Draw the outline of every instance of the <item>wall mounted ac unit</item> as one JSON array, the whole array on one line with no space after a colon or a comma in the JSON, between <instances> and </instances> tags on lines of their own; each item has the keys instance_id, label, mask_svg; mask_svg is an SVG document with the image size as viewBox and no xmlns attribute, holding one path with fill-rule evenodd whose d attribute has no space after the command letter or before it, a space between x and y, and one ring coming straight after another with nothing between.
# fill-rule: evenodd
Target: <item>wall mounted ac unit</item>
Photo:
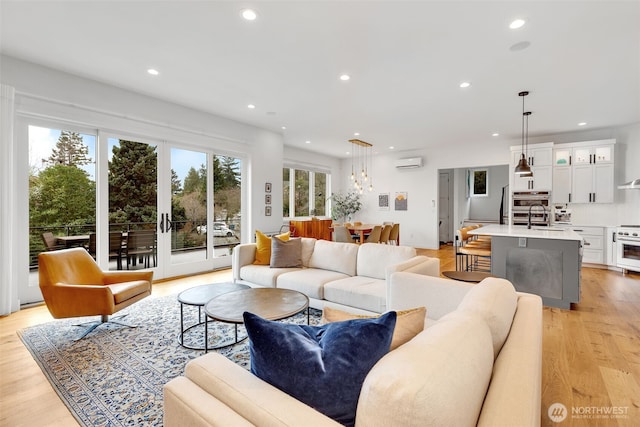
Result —
<instances>
[{"instance_id":1,"label":"wall mounted ac unit","mask_svg":"<svg viewBox=\"0 0 640 427\"><path fill-rule=\"evenodd\" d=\"M423 166L423 159L420 157L413 157L411 158L407 158L397 159L395 163L395 167L399 169L403 169L418 168Z\"/></svg>"}]
</instances>

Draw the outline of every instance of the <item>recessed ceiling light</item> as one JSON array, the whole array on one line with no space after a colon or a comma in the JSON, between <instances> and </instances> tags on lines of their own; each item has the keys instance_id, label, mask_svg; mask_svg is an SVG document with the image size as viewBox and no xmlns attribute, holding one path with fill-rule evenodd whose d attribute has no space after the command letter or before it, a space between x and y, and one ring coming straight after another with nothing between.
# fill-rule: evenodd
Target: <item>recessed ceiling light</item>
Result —
<instances>
[{"instance_id":1,"label":"recessed ceiling light","mask_svg":"<svg viewBox=\"0 0 640 427\"><path fill-rule=\"evenodd\" d=\"M392 150L396 148L394 146L390 146L389 149Z\"/></svg>"},{"instance_id":2,"label":"recessed ceiling light","mask_svg":"<svg viewBox=\"0 0 640 427\"><path fill-rule=\"evenodd\" d=\"M526 21L523 19L516 19L510 23L509 26L510 29L516 29L520 28L525 25Z\"/></svg>"},{"instance_id":3,"label":"recessed ceiling light","mask_svg":"<svg viewBox=\"0 0 640 427\"><path fill-rule=\"evenodd\" d=\"M461 82L459 86L461 88L467 88L471 86L471 84L472 83L464 81L466 82Z\"/></svg>"},{"instance_id":4,"label":"recessed ceiling light","mask_svg":"<svg viewBox=\"0 0 640 427\"><path fill-rule=\"evenodd\" d=\"M494 137L500 136L499 135L499 133L495 132L491 135Z\"/></svg>"},{"instance_id":5,"label":"recessed ceiling light","mask_svg":"<svg viewBox=\"0 0 640 427\"><path fill-rule=\"evenodd\" d=\"M148 74L155 76L159 75L159 71L155 69L154 69L151 68L147 70Z\"/></svg>"},{"instance_id":6,"label":"recessed ceiling light","mask_svg":"<svg viewBox=\"0 0 640 427\"><path fill-rule=\"evenodd\" d=\"M359 132L355 132L354 135L354 136L358 136L361 134Z\"/></svg>"},{"instance_id":7,"label":"recessed ceiling light","mask_svg":"<svg viewBox=\"0 0 640 427\"><path fill-rule=\"evenodd\" d=\"M241 13L242 17L246 20L251 21L255 20L257 18L257 14L254 10L250 9L243 9Z\"/></svg>"},{"instance_id":8,"label":"recessed ceiling light","mask_svg":"<svg viewBox=\"0 0 640 427\"><path fill-rule=\"evenodd\" d=\"M282 131L283 130L286 130L288 128L285 126L281 126Z\"/></svg>"},{"instance_id":9,"label":"recessed ceiling light","mask_svg":"<svg viewBox=\"0 0 640 427\"><path fill-rule=\"evenodd\" d=\"M310 144L311 142L312 141L308 140L304 142L307 144Z\"/></svg>"},{"instance_id":10,"label":"recessed ceiling light","mask_svg":"<svg viewBox=\"0 0 640 427\"><path fill-rule=\"evenodd\" d=\"M579 125L577 126L584 126L588 124L585 122L581 122L577 124Z\"/></svg>"},{"instance_id":11,"label":"recessed ceiling light","mask_svg":"<svg viewBox=\"0 0 640 427\"><path fill-rule=\"evenodd\" d=\"M350 75L346 74L341 74L343 75L340 75L339 79L343 81L347 81L350 80Z\"/></svg>"},{"instance_id":12,"label":"recessed ceiling light","mask_svg":"<svg viewBox=\"0 0 640 427\"><path fill-rule=\"evenodd\" d=\"M255 109L256 108L254 104L249 104L248 103L247 108L251 109Z\"/></svg>"}]
</instances>

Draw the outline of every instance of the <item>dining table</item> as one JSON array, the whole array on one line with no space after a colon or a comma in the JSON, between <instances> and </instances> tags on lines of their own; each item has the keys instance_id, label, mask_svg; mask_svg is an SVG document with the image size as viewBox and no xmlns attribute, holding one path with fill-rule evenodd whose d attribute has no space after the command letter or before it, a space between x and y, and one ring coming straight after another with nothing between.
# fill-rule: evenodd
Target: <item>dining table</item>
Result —
<instances>
[{"instance_id":1,"label":"dining table","mask_svg":"<svg viewBox=\"0 0 640 427\"><path fill-rule=\"evenodd\" d=\"M67 248L71 247L82 246L89 242L89 235L87 234L85 235L78 235L56 236L56 240L59 244L63 244Z\"/></svg>"},{"instance_id":2,"label":"dining table","mask_svg":"<svg viewBox=\"0 0 640 427\"><path fill-rule=\"evenodd\" d=\"M359 235L359 244L364 243L365 235L371 233L371 232L375 226L375 224L363 224L359 225L353 225L347 228L352 235L357 234Z\"/></svg>"}]
</instances>

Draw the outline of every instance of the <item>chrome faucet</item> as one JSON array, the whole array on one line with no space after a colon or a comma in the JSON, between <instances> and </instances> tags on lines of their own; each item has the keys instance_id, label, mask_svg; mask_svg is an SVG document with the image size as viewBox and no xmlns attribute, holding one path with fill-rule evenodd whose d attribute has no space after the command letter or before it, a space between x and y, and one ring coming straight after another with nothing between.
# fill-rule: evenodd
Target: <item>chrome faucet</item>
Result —
<instances>
[{"instance_id":1,"label":"chrome faucet","mask_svg":"<svg viewBox=\"0 0 640 427\"><path fill-rule=\"evenodd\" d=\"M530 229L531 229L532 224L531 221L531 210L534 206L538 206L542 207L543 211L543 219L546 224L547 218L547 212L545 206L539 203L534 204L530 205L528 215L528 223L527 228Z\"/></svg>"}]
</instances>

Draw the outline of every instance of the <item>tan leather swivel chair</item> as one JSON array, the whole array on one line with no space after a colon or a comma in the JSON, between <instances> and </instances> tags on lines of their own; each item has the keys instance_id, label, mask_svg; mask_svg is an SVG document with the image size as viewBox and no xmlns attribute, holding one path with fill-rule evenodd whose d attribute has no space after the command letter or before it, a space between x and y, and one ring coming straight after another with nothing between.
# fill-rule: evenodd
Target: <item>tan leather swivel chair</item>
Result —
<instances>
[{"instance_id":1,"label":"tan leather swivel chair","mask_svg":"<svg viewBox=\"0 0 640 427\"><path fill-rule=\"evenodd\" d=\"M91 324L87 324L87 328L76 340L83 338L101 324L108 322L118 323L130 327L134 326L110 320L109 316L150 295L153 272L145 271L102 271L88 252L82 248L73 248L57 251L40 253L38 257L39 265L39 285L47 307L53 317L57 319L63 318L100 315L101 319Z\"/></svg>"}]
</instances>

